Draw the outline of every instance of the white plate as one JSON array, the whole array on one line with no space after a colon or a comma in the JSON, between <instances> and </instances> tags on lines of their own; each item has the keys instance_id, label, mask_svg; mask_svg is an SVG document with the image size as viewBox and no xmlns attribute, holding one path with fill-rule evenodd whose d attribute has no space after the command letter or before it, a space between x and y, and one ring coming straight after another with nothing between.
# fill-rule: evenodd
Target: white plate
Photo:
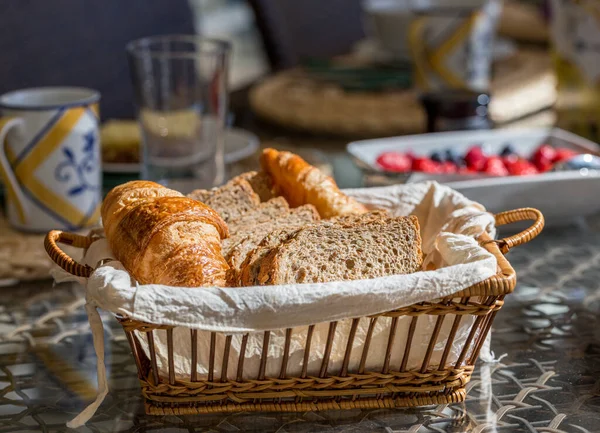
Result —
<instances>
[{"instance_id":1,"label":"white plate","mask_svg":"<svg viewBox=\"0 0 600 433\"><path fill-rule=\"evenodd\" d=\"M245 130L237 128L230 128L225 132L224 155L225 164L231 164L252 156L259 149L259 140L257 136Z\"/></svg>"},{"instance_id":2,"label":"white plate","mask_svg":"<svg viewBox=\"0 0 600 433\"><path fill-rule=\"evenodd\" d=\"M448 177L418 173L409 177L407 181L435 180L442 182L464 194L469 198L482 204L492 213L529 206L537 208L544 214L549 225L566 223L577 217L600 213L600 201L597 194L600 189L600 172L582 170L567 172L552 172L529 176L488 177L462 180L455 175ZM425 156L434 152L452 148L463 154L474 144L481 145L487 153L499 153L507 143L512 144L518 154L526 158L530 156L540 144L547 143L559 147L566 147L585 152L598 154L598 145L579 136L557 128L537 128L533 129L503 129L484 131L462 131L386 138L353 142L348 145L347 149L361 167L371 174L385 174L376 164L376 159L382 152L391 151L406 152L410 150L416 155Z\"/></svg>"},{"instance_id":3,"label":"white plate","mask_svg":"<svg viewBox=\"0 0 600 433\"><path fill-rule=\"evenodd\" d=\"M245 130L237 128L231 128L225 131L225 141L224 145L225 149L224 159L226 164L231 164L237 162L250 156L256 152L259 146L259 140L257 136ZM118 173L122 174L129 173L139 173L140 169L139 164L133 163L103 163L103 171L109 173Z\"/></svg>"}]
</instances>

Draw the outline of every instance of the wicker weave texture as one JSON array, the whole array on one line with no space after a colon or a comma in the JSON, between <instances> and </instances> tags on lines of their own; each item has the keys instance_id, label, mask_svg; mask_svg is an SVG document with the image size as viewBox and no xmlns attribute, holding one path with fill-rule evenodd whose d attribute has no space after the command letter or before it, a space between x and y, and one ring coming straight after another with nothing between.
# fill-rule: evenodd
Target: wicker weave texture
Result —
<instances>
[{"instance_id":1,"label":"wicker weave texture","mask_svg":"<svg viewBox=\"0 0 600 433\"><path fill-rule=\"evenodd\" d=\"M339 331L336 321L328 324L329 331L318 375L307 375L306 363L312 348L310 336L315 325L309 327L304 353L302 371L297 377L288 375L289 344L292 330L287 330L279 377L265 377L265 368L268 358L271 331L264 332L262 339L263 348L258 374L250 379L244 369L245 353L243 348L237 361L230 357L231 336L226 336L221 356L217 356L217 333L211 333L209 372L201 379L195 370L199 346L196 332L190 329L190 339L192 363L188 378L176 377L174 367L173 328L144 326L129 319L121 319L129 339L140 374L140 382L148 413L161 414L181 414L244 410L280 410L291 411L403 406L415 406L463 401L465 385L469 382L473 367L496 313L503 303L503 296L489 296L475 299L469 297L413 306L364 319L370 321L369 331L363 346L360 365L354 370L347 368L352 351L358 348L354 340L358 319L354 319L350 333ZM391 319L384 358L375 360L376 369L365 370L366 360L370 353L373 326L381 316ZM417 369L407 369L419 318L427 317L431 311L435 324L430 330L426 352ZM466 314L453 314L450 309L455 313L466 310L474 312L474 319L457 359L449 361L449 355L458 329ZM168 349L168 375L160 375L154 341L158 332L166 333ZM346 351L341 369L332 370L329 366L331 350L334 341L345 343ZM394 351L400 336L397 332L398 319L403 316L411 317L406 337L406 346ZM445 321L452 325L446 341L438 339ZM235 377L227 377L228 363L238 361ZM148 358L139 339L142 331L145 335L149 350ZM437 351L438 364L431 364L433 352ZM215 359L222 359L222 365L217 368Z\"/></svg>"}]
</instances>

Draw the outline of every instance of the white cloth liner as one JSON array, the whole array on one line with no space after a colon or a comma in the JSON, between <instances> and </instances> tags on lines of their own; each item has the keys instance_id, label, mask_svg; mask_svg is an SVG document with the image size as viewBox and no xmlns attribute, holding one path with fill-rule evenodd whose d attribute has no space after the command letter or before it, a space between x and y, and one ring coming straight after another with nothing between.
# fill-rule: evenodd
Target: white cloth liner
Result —
<instances>
[{"instance_id":1,"label":"white cloth liner","mask_svg":"<svg viewBox=\"0 0 600 433\"><path fill-rule=\"evenodd\" d=\"M313 335L308 366L309 375L319 374L330 321L339 321L331 353L328 371L337 373L341 367L352 319L380 313L416 303L445 297L491 277L497 270L496 259L474 239L484 231L495 236L494 218L482 206L467 199L455 191L434 182L379 188L349 190L345 192L371 207L388 209L393 215L415 214L419 219L423 241L424 269L436 269L411 274L356 281L238 288L210 288L194 289L153 285L138 285L118 261L111 261L98 268L88 280L71 276L60 269L53 272L56 281L79 281L87 287L87 307L98 357L99 395L95 402L67 425L71 427L83 425L93 414L105 396L107 388L103 365L102 325L97 319L96 307L140 321L181 327L174 330L174 356L176 377L189 379L191 354L190 329L198 329L198 374L201 379L207 377L210 331L218 332L214 377L220 377L225 334L233 335L227 377L235 379L242 335L249 332L244 369L244 378L256 378L262 347L262 335L265 330L271 330L266 377L279 376L286 328L293 328L287 374L299 375L308 325L317 324ZM435 321L434 317L420 316L408 363L408 369L420 367ZM366 364L367 370L381 368L389 333L390 318L380 318L376 325ZM398 367L405 345L410 318L400 317L390 368ZM82 262L94 267L100 260L113 257L105 240L101 239L92 244ZM359 322L349 366L350 371L358 366L369 320L363 317ZM160 375L167 376L166 331L156 331L155 336L157 359ZM448 361L456 360L474 318L467 316L461 322ZM431 367L438 363L453 320L445 320L431 358ZM145 333L137 333L144 350L148 353ZM490 359L488 341L481 354Z\"/></svg>"}]
</instances>

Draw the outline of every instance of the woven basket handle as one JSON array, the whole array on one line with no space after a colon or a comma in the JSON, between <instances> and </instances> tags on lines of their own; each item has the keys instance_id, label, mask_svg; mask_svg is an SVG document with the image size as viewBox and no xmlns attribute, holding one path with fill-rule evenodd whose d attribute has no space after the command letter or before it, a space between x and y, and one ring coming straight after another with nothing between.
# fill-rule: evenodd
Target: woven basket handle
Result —
<instances>
[{"instance_id":1,"label":"woven basket handle","mask_svg":"<svg viewBox=\"0 0 600 433\"><path fill-rule=\"evenodd\" d=\"M512 236L495 241L504 255L513 247L524 244L530 241L540 234L544 226L544 218L542 214L539 210L532 208L522 208L518 209L502 212L495 215L496 226L500 226L516 222L531 220L535 222L530 227L523 231Z\"/></svg>"},{"instance_id":2,"label":"woven basket handle","mask_svg":"<svg viewBox=\"0 0 600 433\"><path fill-rule=\"evenodd\" d=\"M58 230L51 230L46 236L44 240L44 244L46 251L52 260L64 270L75 276L88 278L92 274L93 270L90 266L81 264L77 262L63 251L60 248L56 243L61 243L73 246L79 248L87 248L97 239L87 236L83 236Z\"/></svg>"}]
</instances>

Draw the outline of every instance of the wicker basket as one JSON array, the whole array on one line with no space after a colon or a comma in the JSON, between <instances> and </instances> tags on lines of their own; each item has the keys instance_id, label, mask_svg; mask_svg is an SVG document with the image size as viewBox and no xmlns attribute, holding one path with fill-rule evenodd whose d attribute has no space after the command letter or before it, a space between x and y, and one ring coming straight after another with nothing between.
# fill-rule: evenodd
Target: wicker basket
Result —
<instances>
[{"instance_id":1,"label":"wicker basket","mask_svg":"<svg viewBox=\"0 0 600 433\"><path fill-rule=\"evenodd\" d=\"M307 363L315 324L308 327L301 375L291 378L287 373L292 329L285 330L285 340L280 372L277 377L265 377L271 330L262 334L262 353L258 374L249 380L244 373L245 356L239 356L235 378L227 377L231 336L223 336L225 341L220 378L215 373L216 333L210 333L209 376L201 380L196 370L198 355L197 330L190 330L191 348L191 371L185 380L175 376L173 349L173 327L141 322L123 317L117 317L125 330L137 367L147 413L156 415L246 411L310 411L336 409L405 407L460 402L466 398L465 386L470 379L477 358L497 312L502 306L505 295L512 292L516 283L515 271L504 256L510 248L528 242L540 233L545 220L538 210L528 208L496 214L496 224L501 225L524 220L534 220L533 225L521 233L499 240L493 240L485 233L479 238L480 243L498 259L498 273L490 278L438 302L424 302L366 318L369 324L358 368L354 372L348 367L359 319L353 319L349 333L336 332L337 322L330 322L319 375L307 375ZM77 263L57 246L58 242L86 249L95 239L53 230L45 238L45 248L52 259L66 271L77 276L89 277L93 271L91 267ZM435 316L435 323L428 338L427 349L418 369L407 369L407 363L419 317L424 315ZM377 360L378 369L365 370L373 330L380 317L391 318L385 358ZM448 362L450 350L464 315L474 316L468 335L456 361ZM166 332L168 355L168 377L159 376L154 341L157 332ZM404 316L411 316L401 359L390 359L397 338L398 320ZM345 351L342 368L333 372L328 366L333 340L344 342ZM437 340L446 317L452 322L447 340L441 346ZM146 356L138 337L142 333L146 334L150 356ZM439 365L429 365L434 350L442 350ZM241 353L245 354L248 333L242 339ZM400 365L394 370L390 365Z\"/></svg>"}]
</instances>

